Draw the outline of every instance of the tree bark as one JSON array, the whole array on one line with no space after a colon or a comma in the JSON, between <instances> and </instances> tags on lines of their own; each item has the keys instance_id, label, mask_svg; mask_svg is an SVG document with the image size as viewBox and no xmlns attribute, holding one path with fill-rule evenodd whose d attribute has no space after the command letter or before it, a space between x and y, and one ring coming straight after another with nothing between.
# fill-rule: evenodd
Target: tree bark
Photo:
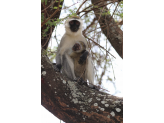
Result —
<instances>
[{"instance_id":1,"label":"tree bark","mask_svg":"<svg viewBox=\"0 0 164 123\"><path fill-rule=\"evenodd\" d=\"M79 85L77 82L71 81L60 73L55 71L52 64L49 60L47 56L42 53L41 60L42 73L41 90L41 104L48 110L57 117L67 123L123 123L123 99L109 94L92 89L85 85Z\"/></svg>"},{"instance_id":2,"label":"tree bark","mask_svg":"<svg viewBox=\"0 0 164 123\"><path fill-rule=\"evenodd\" d=\"M106 0L101 0L104 2L100 2L98 1L100 0L91 0L92 4L96 5L97 7L98 5L98 9L93 9L97 20L98 20L99 23L103 33L108 39L111 44L116 51L122 59L123 57L123 34L122 30L118 27L117 23L115 22L113 18L110 14L106 15L102 15L101 13L103 12L101 11L99 6L106 4ZM104 7L104 12L108 10L107 7ZM98 2L99 2L100 3L96 4Z\"/></svg>"}]
</instances>

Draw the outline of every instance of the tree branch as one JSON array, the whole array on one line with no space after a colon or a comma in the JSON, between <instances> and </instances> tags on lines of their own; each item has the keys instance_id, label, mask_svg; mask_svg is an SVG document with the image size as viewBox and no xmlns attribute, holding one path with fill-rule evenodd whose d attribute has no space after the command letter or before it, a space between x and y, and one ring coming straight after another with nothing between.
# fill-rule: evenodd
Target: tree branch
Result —
<instances>
[{"instance_id":1,"label":"tree branch","mask_svg":"<svg viewBox=\"0 0 164 123\"><path fill-rule=\"evenodd\" d=\"M44 24L56 14L59 10L60 0L59 0L58 4L57 8L58 7L56 11L55 9L55 12L43 22L42 21L41 26L42 28Z\"/></svg>"},{"instance_id":2,"label":"tree branch","mask_svg":"<svg viewBox=\"0 0 164 123\"><path fill-rule=\"evenodd\" d=\"M106 15L101 15L101 18L100 15L101 11L100 9L95 9L93 10L97 19L98 20L103 33L104 33L104 34L108 39L113 47L122 59L123 57L123 34L122 30L118 27L117 23L115 22L113 18L110 14ZM103 5L107 3L106 2L102 2L98 4L96 4L97 7L98 5L98 7ZM96 2L100 0L90 0L93 2L91 3L95 5L95 3L98 3ZM104 10L104 11L108 10L106 6ZM99 18L100 16L100 19Z\"/></svg>"},{"instance_id":3,"label":"tree branch","mask_svg":"<svg viewBox=\"0 0 164 123\"><path fill-rule=\"evenodd\" d=\"M44 56L42 51L41 63L42 67L42 71L41 96L41 104L48 110L57 117L65 122L70 123L98 123L102 122L115 123L123 123L123 99L106 93L91 89L88 86L84 85L79 85L77 82L71 81L60 73L55 71L52 64L46 55L45 54Z\"/></svg>"},{"instance_id":4,"label":"tree branch","mask_svg":"<svg viewBox=\"0 0 164 123\"><path fill-rule=\"evenodd\" d=\"M59 11L55 12L56 10L52 8L55 7L57 7L57 5L59 9L59 3L60 5L64 5L63 4L64 0L63 1L63 2L54 2L57 0L49 0L48 2L47 0L47 5L45 5L44 1L41 5L41 10L44 10L40 12L43 13L44 13L44 22L42 22L41 27L41 32L42 32L41 34L44 32L42 31L46 29L48 25L44 24L51 18L53 18L54 22L56 19L54 18L59 18L61 10L60 8ZM49 41L49 40L51 36L51 35L50 33L52 28L53 31L55 26L53 25L52 24L51 28L50 27L46 33L46 36L44 37L42 36L41 40L41 44L44 49L47 49ZM49 7L50 6L51 6L53 7ZM48 16L51 15L50 17ZM46 14L45 12L46 10ZM44 48L43 46L44 44Z\"/></svg>"}]
</instances>

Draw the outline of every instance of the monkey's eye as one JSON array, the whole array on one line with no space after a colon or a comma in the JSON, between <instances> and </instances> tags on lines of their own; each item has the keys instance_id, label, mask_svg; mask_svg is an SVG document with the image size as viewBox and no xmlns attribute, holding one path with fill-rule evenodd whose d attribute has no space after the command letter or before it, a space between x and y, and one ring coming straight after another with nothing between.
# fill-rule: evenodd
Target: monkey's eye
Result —
<instances>
[{"instance_id":1,"label":"monkey's eye","mask_svg":"<svg viewBox=\"0 0 164 123\"><path fill-rule=\"evenodd\" d=\"M72 21L70 21L69 24L72 25L75 23Z\"/></svg>"},{"instance_id":2,"label":"monkey's eye","mask_svg":"<svg viewBox=\"0 0 164 123\"><path fill-rule=\"evenodd\" d=\"M80 22L76 21L76 25L80 25Z\"/></svg>"}]
</instances>

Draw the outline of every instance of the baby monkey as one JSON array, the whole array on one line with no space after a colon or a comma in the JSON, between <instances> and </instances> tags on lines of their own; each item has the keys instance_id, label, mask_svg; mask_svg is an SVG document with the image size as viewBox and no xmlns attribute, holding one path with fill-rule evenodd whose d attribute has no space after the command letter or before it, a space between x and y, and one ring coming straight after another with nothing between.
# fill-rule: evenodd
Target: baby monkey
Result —
<instances>
[{"instance_id":1,"label":"baby monkey","mask_svg":"<svg viewBox=\"0 0 164 123\"><path fill-rule=\"evenodd\" d=\"M86 68L87 62L87 58L89 54L90 53L86 50L86 46L84 42L83 41L79 41L77 42L76 42L69 53L68 53L72 59L74 64L74 71L76 78L76 82L77 80L80 84L84 84L87 85L87 77ZM93 89L99 90L101 88L98 86L94 86L96 85L89 84L88 86Z\"/></svg>"},{"instance_id":2,"label":"baby monkey","mask_svg":"<svg viewBox=\"0 0 164 123\"><path fill-rule=\"evenodd\" d=\"M87 57L89 54L88 50L87 52L86 50L86 46L84 42L83 41L79 41L75 43L71 50L71 52L69 52L69 54L73 61L74 65L74 71L77 81L84 83L84 81L87 81L86 73L86 69Z\"/></svg>"}]
</instances>

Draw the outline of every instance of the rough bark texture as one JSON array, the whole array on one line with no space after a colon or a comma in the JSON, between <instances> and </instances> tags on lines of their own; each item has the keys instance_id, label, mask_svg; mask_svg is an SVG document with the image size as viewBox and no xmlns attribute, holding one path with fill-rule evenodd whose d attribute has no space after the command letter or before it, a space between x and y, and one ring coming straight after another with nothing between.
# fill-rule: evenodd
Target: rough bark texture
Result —
<instances>
[{"instance_id":1,"label":"rough bark texture","mask_svg":"<svg viewBox=\"0 0 164 123\"><path fill-rule=\"evenodd\" d=\"M41 12L45 14L44 15L45 20L53 14L56 10L57 9L54 9L54 7L58 7L58 2L55 2L55 0L47 0L47 4L44 3L46 2L41 3L41 10L45 10ZM42 36L41 40L41 44L45 50L46 49L47 49L49 41L50 38L53 31L55 27L53 24L52 27L50 27L46 33L46 36L43 38ZM54 19L54 21L58 18L59 18L61 10L58 10L58 12L52 16L52 19ZM42 28L41 26L41 32L43 32L43 30L47 28L47 26L45 23ZM60 5L64 5L63 4L64 0L63 1L63 2L60 2Z\"/></svg>"},{"instance_id":2,"label":"rough bark texture","mask_svg":"<svg viewBox=\"0 0 164 123\"><path fill-rule=\"evenodd\" d=\"M41 59L42 71L41 95L41 104L48 110L57 117L67 123L123 123L123 99L118 97L95 90L88 87L84 85L79 85L77 82L71 81L64 76L60 73L55 71L53 68L52 63L51 63L46 55L42 55Z\"/></svg>"},{"instance_id":3,"label":"rough bark texture","mask_svg":"<svg viewBox=\"0 0 164 123\"><path fill-rule=\"evenodd\" d=\"M122 31L118 26L111 15L101 15L102 11L99 9L94 9L94 12L97 20L98 20L103 33L108 39L113 47L119 55L122 59L123 57L123 33ZM101 0L104 2L99 2L100 1L98 0L91 0L92 4L93 4L99 7L100 6L106 4L106 0ZM108 10L106 6L104 9L104 12ZM100 3L96 4L94 3L97 3L98 2Z\"/></svg>"}]
</instances>

